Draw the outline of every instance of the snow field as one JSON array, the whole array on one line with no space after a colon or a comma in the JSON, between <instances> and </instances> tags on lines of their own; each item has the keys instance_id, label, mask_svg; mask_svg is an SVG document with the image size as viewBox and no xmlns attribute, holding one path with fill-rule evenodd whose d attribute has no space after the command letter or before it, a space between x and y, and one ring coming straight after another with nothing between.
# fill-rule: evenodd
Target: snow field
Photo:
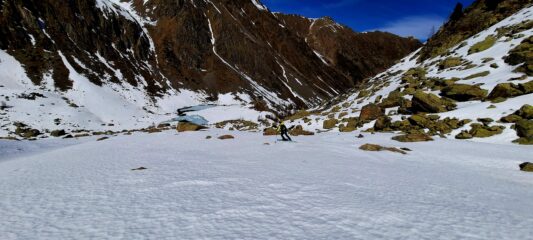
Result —
<instances>
[{"instance_id":1,"label":"snow field","mask_svg":"<svg viewBox=\"0 0 533 240\"><path fill-rule=\"evenodd\" d=\"M432 142L407 144L392 141L389 134L366 135L364 139L357 139L354 134L325 133L310 137L298 137L296 143L276 143L276 137L264 137L258 133L210 130L193 133L177 133L170 131L154 134L137 133L131 136L120 136L97 142L93 137L80 140L60 140L52 139L33 142L0 141L0 193L0 234L3 239L300 239L528 239L533 232L530 227L533 222L533 175L518 171L518 163L530 160L530 148L522 146L500 145L441 139ZM364 143L378 143L384 146L407 147L413 150L406 155L387 152L365 152L357 148ZM237 139L222 141L215 137L224 134L233 134ZM148 170L130 171L143 165ZM205 139L206 135L214 136L209 140Z\"/></svg>"}]
</instances>

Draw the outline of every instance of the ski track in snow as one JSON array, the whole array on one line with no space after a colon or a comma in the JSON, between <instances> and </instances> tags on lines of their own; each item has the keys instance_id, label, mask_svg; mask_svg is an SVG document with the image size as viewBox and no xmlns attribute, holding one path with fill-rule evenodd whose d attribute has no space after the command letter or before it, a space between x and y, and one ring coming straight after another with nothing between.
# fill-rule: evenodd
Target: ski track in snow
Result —
<instances>
[{"instance_id":1,"label":"ski track in snow","mask_svg":"<svg viewBox=\"0 0 533 240\"><path fill-rule=\"evenodd\" d=\"M216 139L206 140L207 135L216 136L229 133L221 130L210 130L205 132L183 133L168 132L115 137L98 142L93 138L66 140L51 139L31 142L0 141L0 237L5 240L14 239L527 239L533 234L533 174L518 171L518 163L532 159L529 147L438 139L434 142L405 144L392 141L389 134L369 135L362 139L356 139L353 134L324 133L313 137L298 137L296 143L275 143L276 137L264 137L259 133L230 132L237 139L224 141ZM356 148L365 143L379 143L385 146L408 147L414 150L407 155L385 152L365 152ZM142 171L130 171L141 166L149 169Z\"/></svg>"}]
</instances>

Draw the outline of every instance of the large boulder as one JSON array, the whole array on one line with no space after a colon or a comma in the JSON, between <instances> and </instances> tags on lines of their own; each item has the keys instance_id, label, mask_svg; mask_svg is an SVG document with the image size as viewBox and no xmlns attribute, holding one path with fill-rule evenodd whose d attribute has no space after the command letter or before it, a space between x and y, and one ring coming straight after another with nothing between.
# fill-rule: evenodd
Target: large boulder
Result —
<instances>
[{"instance_id":1,"label":"large boulder","mask_svg":"<svg viewBox=\"0 0 533 240\"><path fill-rule=\"evenodd\" d=\"M413 96L411 110L414 112L421 112L434 113L445 112L453 109L457 106L452 102L448 100L443 99L433 94L429 93L425 93L422 91L417 91Z\"/></svg>"},{"instance_id":2,"label":"large boulder","mask_svg":"<svg viewBox=\"0 0 533 240\"><path fill-rule=\"evenodd\" d=\"M408 154L406 152L400 149L391 147L384 147L379 145L373 144L365 144L359 147L359 149L366 151L387 151L404 154Z\"/></svg>"},{"instance_id":3,"label":"large boulder","mask_svg":"<svg viewBox=\"0 0 533 240\"><path fill-rule=\"evenodd\" d=\"M365 105L361 110L359 118L361 122L368 122L377 119L377 118L385 115L385 113L383 109L377 105L375 104L367 104L369 105Z\"/></svg>"},{"instance_id":4,"label":"large boulder","mask_svg":"<svg viewBox=\"0 0 533 240\"><path fill-rule=\"evenodd\" d=\"M304 130L302 126L300 125L298 125L289 131L290 136L291 135L296 136L309 136L314 135L314 132L312 132Z\"/></svg>"},{"instance_id":5,"label":"large boulder","mask_svg":"<svg viewBox=\"0 0 533 240\"><path fill-rule=\"evenodd\" d=\"M65 130L55 130L51 132L50 135L54 137L60 137L66 135L66 134Z\"/></svg>"},{"instance_id":6,"label":"large boulder","mask_svg":"<svg viewBox=\"0 0 533 240\"><path fill-rule=\"evenodd\" d=\"M505 116L500 119L501 122L508 123L515 123L521 120L526 119L530 120L533 119L533 106L532 106L528 104L524 104L520 109L516 111L512 114Z\"/></svg>"},{"instance_id":7,"label":"large boulder","mask_svg":"<svg viewBox=\"0 0 533 240\"><path fill-rule=\"evenodd\" d=\"M520 137L519 139L514 142L516 142L520 144L527 144L529 145L533 144L533 120L521 120L517 122L516 123L514 127L516 131L518 136Z\"/></svg>"},{"instance_id":8,"label":"large boulder","mask_svg":"<svg viewBox=\"0 0 533 240\"><path fill-rule=\"evenodd\" d=\"M342 121L346 123L339 126L339 131L342 132L352 132L356 130L357 130L359 123L359 119L357 118L344 118Z\"/></svg>"},{"instance_id":9,"label":"large boulder","mask_svg":"<svg viewBox=\"0 0 533 240\"><path fill-rule=\"evenodd\" d=\"M533 93L533 81L529 81L529 82L521 84L519 84L519 87L521 91L525 94L528 94Z\"/></svg>"},{"instance_id":10,"label":"large boulder","mask_svg":"<svg viewBox=\"0 0 533 240\"><path fill-rule=\"evenodd\" d=\"M375 120L374 129L376 131L389 131L392 123L392 119L390 117L386 116L382 116Z\"/></svg>"},{"instance_id":11,"label":"large boulder","mask_svg":"<svg viewBox=\"0 0 533 240\"><path fill-rule=\"evenodd\" d=\"M208 128L207 127L199 125L189 122L179 122L176 128L177 131L180 132L194 131L198 131L204 129Z\"/></svg>"},{"instance_id":12,"label":"large boulder","mask_svg":"<svg viewBox=\"0 0 533 240\"><path fill-rule=\"evenodd\" d=\"M504 58L505 62L511 65L519 65L515 71L527 73L526 74L532 77L533 73L533 54L531 54L533 46L533 35L523 41L517 46L509 52L509 55Z\"/></svg>"},{"instance_id":13,"label":"large boulder","mask_svg":"<svg viewBox=\"0 0 533 240\"><path fill-rule=\"evenodd\" d=\"M266 136L273 136L278 134L277 129L273 128L265 128L263 131L263 135Z\"/></svg>"},{"instance_id":14,"label":"large boulder","mask_svg":"<svg viewBox=\"0 0 533 240\"><path fill-rule=\"evenodd\" d=\"M459 84L453 84L442 89L441 96L447 97L457 101L461 101L480 100L484 99L487 95L489 91L482 89L477 85Z\"/></svg>"},{"instance_id":15,"label":"large boulder","mask_svg":"<svg viewBox=\"0 0 533 240\"><path fill-rule=\"evenodd\" d=\"M344 125L346 124L341 124L339 127L339 131L342 132L352 132L358 129L356 128L358 127L351 126L348 124Z\"/></svg>"},{"instance_id":16,"label":"large boulder","mask_svg":"<svg viewBox=\"0 0 533 240\"><path fill-rule=\"evenodd\" d=\"M518 110L516 114L525 119L533 119L533 106L529 105L530 104L525 104Z\"/></svg>"},{"instance_id":17,"label":"large boulder","mask_svg":"<svg viewBox=\"0 0 533 240\"><path fill-rule=\"evenodd\" d=\"M388 108L397 107L401 105L404 99L402 96L403 94L399 91L392 91L386 98L382 99L380 104L379 105L380 107L384 109Z\"/></svg>"},{"instance_id":18,"label":"large boulder","mask_svg":"<svg viewBox=\"0 0 533 240\"><path fill-rule=\"evenodd\" d=\"M330 129L335 128L338 123L338 120L333 118L334 119L330 119L324 120L323 124L323 128L326 129Z\"/></svg>"},{"instance_id":19,"label":"large boulder","mask_svg":"<svg viewBox=\"0 0 533 240\"><path fill-rule=\"evenodd\" d=\"M500 126L489 126L485 124L473 123L475 124L471 124L471 129L469 132L470 135L477 138L482 138L491 137L502 133L505 128L506 127Z\"/></svg>"},{"instance_id":20,"label":"large boulder","mask_svg":"<svg viewBox=\"0 0 533 240\"><path fill-rule=\"evenodd\" d=\"M464 130L462 131L454 137L457 139L472 139L473 137L468 131Z\"/></svg>"},{"instance_id":21,"label":"large boulder","mask_svg":"<svg viewBox=\"0 0 533 240\"><path fill-rule=\"evenodd\" d=\"M400 114L410 114L413 112L411 111L412 105L412 101L406 99L402 99L402 102L401 100L400 105L397 111Z\"/></svg>"},{"instance_id":22,"label":"large boulder","mask_svg":"<svg viewBox=\"0 0 533 240\"><path fill-rule=\"evenodd\" d=\"M393 137L392 139L401 142L420 142L433 141L433 140L429 135L421 133L414 133L410 134L407 134Z\"/></svg>"},{"instance_id":23,"label":"large boulder","mask_svg":"<svg viewBox=\"0 0 533 240\"><path fill-rule=\"evenodd\" d=\"M426 115L420 114L416 114L409 117L408 120L409 121L411 125L418 126L425 128L429 127L432 125L432 121Z\"/></svg>"},{"instance_id":24,"label":"large boulder","mask_svg":"<svg viewBox=\"0 0 533 240\"><path fill-rule=\"evenodd\" d=\"M486 99L493 100L500 98L508 98L516 96L523 95L523 91L520 90L518 85L510 83L501 83L497 85L496 85L490 93Z\"/></svg>"},{"instance_id":25,"label":"large boulder","mask_svg":"<svg viewBox=\"0 0 533 240\"><path fill-rule=\"evenodd\" d=\"M516 123L518 121L524 119L520 116L515 114L510 114L510 115L502 117L500 120L501 122L506 123Z\"/></svg>"}]
</instances>

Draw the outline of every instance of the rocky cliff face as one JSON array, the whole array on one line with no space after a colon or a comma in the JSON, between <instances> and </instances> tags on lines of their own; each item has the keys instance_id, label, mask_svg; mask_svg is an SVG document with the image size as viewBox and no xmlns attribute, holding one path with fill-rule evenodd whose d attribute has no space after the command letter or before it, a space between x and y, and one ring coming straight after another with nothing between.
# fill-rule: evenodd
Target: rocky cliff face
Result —
<instances>
[{"instance_id":1,"label":"rocky cliff face","mask_svg":"<svg viewBox=\"0 0 533 240\"><path fill-rule=\"evenodd\" d=\"M418 41L383 33L358 34L327 19L311 20L301 17L273 14L257 1L239 0L186 1L182 0L71 0L62 2L51 0L0 0L0 47L22 64L28 76L35 85L41 85L52 78L55 90L66 92L74 86L69 67L101 87L107 83L127 84L147 92L150 97L162 96L171 90L186 89L203 92L212 100L222 93L241 93L249 95L257 109L306 107L311 106L348 90L363 79L387 68L397 60L420 46Z\"/></svg>"},{"instance_id":2,"label":"rocky cliff face","mask_svg":"<svg viewBox=\"0 0 533 240\"><path fill-rule=\"evenodd\" d=\"M146 89L152 93L157 93L162 78L158 73L155 55L151 49L150 40L142 25L126 14L106 14L107 3L91 1L71 1L63 2L50 0L38 1L1 1L0 30L2 34L0 41L0 48L5 50L24 65L27 75L35 85L40 85L47 74L51 75L56 89L66 91L72 88L72 82L65 64L67 62L75 68L77 72L84 75L97 85L110 81L119 83L125 81L137 87L142 81Z\"/></svg>"}]
</instances>

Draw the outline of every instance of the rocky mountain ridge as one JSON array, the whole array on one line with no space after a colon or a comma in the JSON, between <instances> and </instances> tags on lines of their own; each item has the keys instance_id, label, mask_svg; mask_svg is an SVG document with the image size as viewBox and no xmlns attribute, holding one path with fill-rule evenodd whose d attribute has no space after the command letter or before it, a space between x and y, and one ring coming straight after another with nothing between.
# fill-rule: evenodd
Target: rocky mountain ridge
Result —
<instances>
[{"instance_id":1,"label":"rocky mountain ridge","mask_svg":"<svg viewBox=\"0 0 533 240\"><path fill-rule=\"evenodd\" d=\"M33 83L40 86L45 75L50 74L57 90L66 91L72 88L72 81L69 77L63 58L78 72L98 86L108 82L119 83L127 82L133 86L144 89L152 96L159 96L172 89L187 89L204 92L215 100L220 93L242 92L250 95L258 108L309 107L353 87L362 80L391 65L395 61L420 46L418 41L385 34L364 37L342 26L338 27L344 36L328 41L332 43L347 46L360 40L370 49L376 49L382 55L369 61L364 59L377 51L360 52L357 59L349 59L345 55L333 56L314 43L308 44L294 32L288 22L271 13L257 1L242 0L234 1L189 1L141 0L129 1L107 0L71 1L65 4L54 1L22 1L2 0L1 31L5 37L0 40L0 48L5 50L21 62ZM320 55L324 55L334 61L334 66L325 63ZM330 32L321 35L337 35ZM373 62L379 66L374 69Z\"/></svg>"},{"instance_id":2,"label":"rocky mountain ridge","mask_svg":"<svg viewBox=\"0 0 533 240\"><path fill-rule=\"evenodd\" d=\"M327 24L335 26L334 30L311 28L313 39L301 35L296 25L309 19L292 16L290 21L283 15L272 13L258 1L242 0L202 0L196 1L150 0L74 0L65 2L50 0L0 0L0 94L3 99L0 123L4 132L14 132L13 122L21 122L42 129L64 128L71 129L107 129L112 125L116 129L145 127L169 118L180 107L209 103L233 106L235 118L257 119L268 111L283 115L296 109L312 107L351 89L363 80L386 68L421 45L417 40L402 38L384 33L361 34L328 20ZM318 20L316 26L322 26L322 20Z\"/></svg>"}]
</instances>

